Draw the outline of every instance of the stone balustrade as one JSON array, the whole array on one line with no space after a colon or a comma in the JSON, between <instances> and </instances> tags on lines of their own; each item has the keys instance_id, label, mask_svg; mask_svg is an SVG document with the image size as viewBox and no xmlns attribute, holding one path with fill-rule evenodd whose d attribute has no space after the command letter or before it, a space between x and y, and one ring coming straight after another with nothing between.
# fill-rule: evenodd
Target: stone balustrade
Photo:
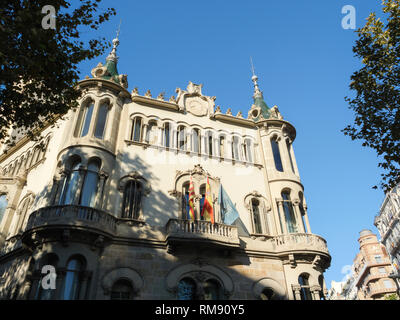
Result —
<instances>
[{"instance_id":1,"label":"stone balustrade","mask_svg":"<svg viewBox=\"0 0 400 320\"><path fill-rule=\"evenodd\" d=\"M118 219L109 213L93 208L75 205L66 205L64 206L58 206L44 207L34 212L30 215L25 231L37 227L41 227L49 225L70 225L98 229L115 235Z\"/></svg>"},{"instance_id":2,"label":"stone balustrade","mask_svg":"<svg viewBox=\"0 0 400 320\"><path fill-rule=\"evenodd\" d=\"M276 236L268 240L276 252L291 251L297 251L306 250L317 251L329 254L326 241L321 237L317 235L304 233L295 233L289 234Z\"/></svg>"},{"instance_id":3,"label":"stone balustrade","mask_svg":"<svg viewBox=\"0 0 400 320\"><path fill-rule=\"evenodd\" d=\"M213 242L221 245L232 246L239 246L239 240L237 228L236 226L228 225L217 223L212 224L210 221L206 221L196 220L197 221L178 219L170 219L166 225L167 237L167 242L174 242L198 240L198 241Z\"/></svg>"}]
</instances>

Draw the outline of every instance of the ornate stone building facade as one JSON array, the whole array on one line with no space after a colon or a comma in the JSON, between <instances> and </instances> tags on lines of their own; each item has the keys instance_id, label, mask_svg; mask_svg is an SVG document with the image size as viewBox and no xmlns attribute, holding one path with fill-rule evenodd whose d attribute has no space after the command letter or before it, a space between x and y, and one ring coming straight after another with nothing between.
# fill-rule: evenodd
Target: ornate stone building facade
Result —
<instances>
[{"instance_id":1,"label":"ornate stone building facade","mask_svg":"<svg viewBox=\"0 0 400 320\"><path fill-rule=\"evenodd\" d=\"M360 247L360 251L357 255L354 261L354 283L357 288L357 300L379 300L384 299L386 295L397 292L396 283L389 276L392 270L389 257L384 246L379 242L376 235L369 230L361 230L359 241Z\"/></svg>"},{"instance_id":2,"label":"ornate stone building facade","mask_svg":"<svg viewBox=\"0 0 400 320\"><path fill-rule=\"evenodd\" d=\"M295 127L282 117L277 107L268 108L254 76L254 101L246 118L241 114L233 115L229 108L225 114L214 102L216 98L204 95L202 86L190 82L186 89L176 89L177 96L166 99L162 93L154 98L149 90L142 96L137 88L128 93L127 75L118 75L116 49L119 40L115 39L113 49L104 65L100 64L92 70L92 77L78 82L82 93L79 110L71 110L56 126L42 128L43 141L35 142L21 136L16 145L0 156L0 230L1 234L0 269L0 299L306 299L322 299L327 294L323 275L331 260L325 240L311 231L303 189L292 145L296 136ZM215 222L208 221L201 214L208 180ZM55 290L43 286L43 267L47 265L55 266L56 274ZM194 191L194 220L188 218L188 195L192 180ZM227 213L221 194L228 195L231 204ZM238 214L233 223L225 223L227 214Z\"/></svg>"}]
</instances>

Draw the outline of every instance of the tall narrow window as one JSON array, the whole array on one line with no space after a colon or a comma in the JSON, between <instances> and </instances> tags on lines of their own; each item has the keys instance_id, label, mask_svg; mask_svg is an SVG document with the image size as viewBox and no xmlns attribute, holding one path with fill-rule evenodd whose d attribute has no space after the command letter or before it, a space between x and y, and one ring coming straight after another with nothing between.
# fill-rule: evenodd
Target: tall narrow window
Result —
<instances>
[{"instance_id":1,"label":"tall narrow window","mask_svg":"<svg viewBox=\"0 0 400 320\"><path fill-rule=\"evenodd\" d=\"M64 205L66 205L73 204L74 198L78 193L79 192L78 188L80 187L78 186L79 180L79 172L80 164L81 164L79 160L78 160L73 163L71 172L66 179L61 193L60 200L59 204Z\"/></svg>"},{"instance_id":2,"label":"tall narrow window","mask_svg":"<svg viewBox=\"0 0 400 320\"><path fill-rule=\"evenodd\" d=\"M196 296L196 285L194 281L192 279L188 278L183 278L185 279L180 280L178 284L177 296L178 300L195 300Z\"/></svg>"},{"instance_id":3,"label":"tall narrow window","mask_svg":"<svg viewBox=\"0 0 400 320\"><path fill-rule=\"evenodd\" d=\"M292 172L295 173L294 165L293 162L291 154L291 146L289 140L286 140L286 142L289 158L291 166Z\"/></svg>"},{"instance_id":4,"label":"tall narrow window","mask_svg":"<svg viewBox=\"0 0 400 320\"><path fill-rule=\"evenodd\" d=\"M201 199L200 200L200 210L201 220L204 220L203 215L202 217L201 213L203 210L203 208L205 200L206 190L206 186L204 185L203 184L200 188Z\"/></svg>"},{"instance_id":5,"label":"tall narrow window","mask_svg":"<svg viewBox=\"0 0 400 320\"><path fill-rule=\"evenodd\" d=\"M139 181L135 180L131 180L126 183L124 190L123 200L122 217L132 219L138 219L140 214L141 201L142 195L142 185Z\"/></svg>"},{"instance_id":6,"label":"tall narrow window","mask_svg":"<svg viewBox=\"0 0 400 320\"><path fill-rule=\"evenodd\" d=\"M189 183L185 183L183 186L182 195L182 219L187 220L185 219L190 219L190 215L189 196Z\"/></svg>"},{"instance_id":7,"label":"tall narrow window","mask_svg":"<svg viewBox=\"0 0 400 320\"><path fill-rule=\"evenodd\" d=\"M276 139L271 139L271 143L274 160L276 169L277 170L281 172L283 172L283 168L281 158L279 147L278 143Z\"/></svg>"},{"instance_id":8,"label":"tall narrow window","mask_svg":"<svg viewBox=\"0 0 400 320\"><path fill-rule=\"evenodd\" d=\"M86 136L88 134L92 116L94 108L94 103L90 103L85 109L84 111L84 115L82 119L82 123L79 136L82 137Z\"/></svg>"},{"instance_id":9,"label":"tall narrow window","mask_svg":"<svg viewBox=\"0 0 400 320\"><path fill-rule=\"evenodd\" d=\"M213 155L213 137L212 132L209 131L207 134L207 143L208 155L211 156Z\"/></svg>"},{"instance_id":10,"label":"tall narrow window","mask_svg":"<svg viewBox=\"0 0 400 320\"><path fill-rule=\"evenodd\" d=\"M310 290L308 278L309 278L307 274L303 274L299 276L298 281L301 287L301 292L300 290L302 300L312 300L311 292Z\"/></svg>"},{"instance_id":11,"label":"tall narrow window","mask_svg":"<svg viewBox=\"0 0 400 320\"><path fill-rule=\"evenodd\" d=\"M137 117L132 120L132 126L130 140L138 142L140 142L141 138L141 134L142 120L140 117Z\"/></svg>"},{"instance_id":12,"label":"tall narrow window","mask_svg":"<svg viewBox=\"0 0 400 320\"><path fill-rule=\"evenodd\" d=\"M223 158L225 157L225 138L224 136L220 136L219 139L219 156Z\"/></svg>"},{"instance_id":13,"label":"tall narrow window","mask_svg":"<svg viewBox=\"0 0 400 320\"><path fill-rule=\"evenodd\" d=\"M163 141L163 145L168 148L170 147L170 125L168 122L164 124Z\"/></svg>"},{"instance_id":14,"label":"tall narrow window","mask_svg":"<svg viewBox=\"0 0 400 320\"><path fill-rule=\"evenodd\" d=\"M124 279L121 279L114 283L112 287L110 297L111 300L128 300L132 299L133 295L133 289L132 285L129 281Z\"/></svg>"},{"instance_id":15,"label":"tall narrow window","mask_svg":"<svg viewBox=\"0 0 400 320\"><path fill-rule=\"evenodd\" d=\"M157 123L153 122L150 122L148 126L146 135L146 139L145 139L147 143L152 144L156 144L157 132L156 134L157 127Z\"/></svg>"},{"instance_id":16,"label":"tall narrow window","mask_svg":"<svg viewBox=\"0 0 400 320\"><path fill-rule=\"evenodd\" d=\"M293 206L288 192L284 191L283 193L282 191L283 206L284 214L288 233L295 233L297 232L297 228L295 216Z\"/></svg>"},{"instance_id":17,"label":"tall narrow window","mask_svg":"<svg viewBox=\"0 0 400 320\"><path fill-rule=\"evenodd\" d=\"M186 150L186 128L184 126L180 126L178 129L178 133L177 140L178 138L177 144L179 149L182 150Z\"/></svg>"},{"instance_id":18,"label":"tall narrow window","mask_svg":"<svg viewBox=\"0 0 400 320\"><path fill-rule=\"evenodd\" d=\"M79 299L80 283L80 274L83 268L82 262L78 259L74 258L69 260L67 266L66 274L64 280L64 284L62 294L62 300L75 300Z\"/></svg>"},{"instance_id":19,"label":"tall narrow window","mask_svg":"<svg viewBox=\"0 0 400 320\"><path fill-rule=\"evenodd\" d=\"M262 234L261 218L260 214L259 205L259 201L256 199L252 199L251 202L252 211L254 228L254 232L258 234Z\"/></svg>"},{"instance_id":20,"label":"tall narrow window","mask_svg":"<svg viewBox=\"0 0 400 320\"><path fill-rule=\"evenodd\" d=\"M252 158L251 143L250 139L246 139L243 146L244 150L245 161L246 160L248 162L253 162Z\"/></svg>"},{"instance_id":21,"label":"tall narrow window","mask_svg":"<svg viewBox=\"0 0 400 320\"><path fill-rule=\"evenodd\" d=\"M239 160L239 138L235 136L232 139L232 159L237 160Z\"/></svg>"},{"instance_id":22,"label":"tall narrow window","mask_svg":"<svg viewBox=\"0 0 400 320\"><path fill-rule=\"evenodd\" d=\"M93 160L89 162L84 182L82 192L80 204L83 206L94 207L95 205L96 196L98 192L98 188L99 174L100 164L98 160Z\"/></svg>"},{"instance_id":23,"label":"tall narrow window","mask_svg":"<svg viewBox=\"0 0 400 320\"><path fill-rule=\"evenodd\" d=\"M95 133L95 137L101 139L103 139L104 135L107 118L108 114L109 108L108 104L104 103L102 104L101 104L98 110L97 120L96 124Z\"/></svg>"},{"instance_id":24,"label":"tall narrow window","mask_svg":"<svg viewBox=\"0 0 400 320\"><path fill-rule=\"evenodd\" d=\"M200 153L200 133L199 129L193 129L192 134L192 151L196 153Z\"/></svg>"},{"instance_id":25,"label":"tall narrow window","mask_svg":"<svg viewBox=\"0 0 400 320\"><path fill-rule=\"evenodd\" d=\"M1 222L5 214L6 209L8 204L7 198L5 194L1 195L0 196L0 225L1 223Z\"/></svg>"}]
</instances>

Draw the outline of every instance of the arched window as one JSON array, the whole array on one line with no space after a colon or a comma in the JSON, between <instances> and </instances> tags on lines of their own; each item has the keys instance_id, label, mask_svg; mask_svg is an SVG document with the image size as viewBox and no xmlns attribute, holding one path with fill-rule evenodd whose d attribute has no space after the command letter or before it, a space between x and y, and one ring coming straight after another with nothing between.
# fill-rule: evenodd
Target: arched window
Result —
<instances>
[{"instance_id":1,"label":"arched window","mask_svg":"<svg viewBox=\"0 0 400 320\"><path fill-rule=\"evenodd\" d=\"M239 138L237 136L233 136L232 139L232 159L237 160L239 160Z\"/></svg>"},{"instance_id":2,"label":"arched window","mask_svg":"<svg viewBox=\"0 0 400 320\"><path fill-rule=\"evenodd\" d=\"M132 125L130 139L132 141L140 142L141 140L142 123L142 119L139 117L135 117L132 121Z\"/></svg>"},{"instance_id":3,"label":"arched window","mask_svg":"<svg viewBox=\"0 0 400 320\"><path fill-rule=\"evenodd\" d=\"M302 301L303 300L312 300L312 298L309 283L309 275L307 274L301 274L298 279L298 281L301 287L301 291L300 292Z\"/></svg>"},{"instance_id":4,"label":"arched window","mask_svg":"<svg viewBox=\"0 0 400 320\"><path fill-rule=\"evenodd\" d=\"M220 136L219 139L219 157L220 157L224 158L225 156L225 136Z\"/></svg>"},{"instance_id":5,"label":"arched window","mask_svg":"<svg viewBox=\"0 0 400 320\"><path fill-rule=\"evenodd\" d=\"M289 158L291 166L292 172L295 173L294 165L293 162L291 154L291 145L288 139L287 138L286 142Z\"/></svg>"},{"instance_id":6,"label":"arched window","mask_svg":"<svg viewBox=\"0 0 400 320\"><path fill-rule=\"evenodd\" d=\"M103 139L104 136L107 119L108 114L109 110L109 105L106 103L102 103L99 108L98 111L96 124L95 133L95 137L101 139Z\"/></svg>"},{"instance_id":7,"label":"arched window","mask_svg":"<svg viewBox=\"0 0 400 320\"><path fill-rule=\"evenodd\" d=\"M63 288L61 296L61 300L75 300L79 299L79 292L81 288L80 281L80 275L83 270L84 265L81 259L75 258L71 258L67 264L66 273L64 279Z\"/></svg>"},{"instance_id":8,"label":"arched window","mask_svg":"<svg viewBox=\"0 0 400 320\"><path fill-rule=\"evenodd\" d=\"M200 130L196 128L192 130L192 151L198 153L200 153Z\"/></svg>"},{"instance_id":9,"label":"arched window","mask_svg":"<svg viewBox=\"0 0 400 320\"><path fill-rule=\"evenodd\" d=\"M251 202L252 214L253 218L254 232L258 234L262 234L263 233L262 228L260 211L259 206L260 204L258 200L256 199L252 199Z\"/></svg>"},{"instance_id":10,"label":"arched window","mask_svg":"<svg viewBox=\"0 0 400 320\"><path fill-rule=\"evenodd\" d=\"M273 289L269 288L265 288L262 292L260 296L261 300L277 300L276 297L276 295Z\"/></svg>"},{"instance_id":11,"label":"arched window","mask_svg":"<svg viewBox=\"0 0 400 320\"><path fill-rule=\"evenodd\" d=\"M272 138L271 141L271 145L274 159L275 165L276 170L283 172L283 168L281 158L278 142L276 138Z\"/></svg>"},{"instance_id":12,"label":"arched window","mask_svg":"<svg viewBox=\"0 0 400 320\"><path fill-rule=\"evenodd\" d=\"M286 224L288 233L295 233L297 232L297 228L295 215L292 203L290 199L290 196L288 191L283 191L281 194L283 201L283 207Z\"/></svg>"},{"instance_id":13,"label":"arched window","mask_svg":"<svg viewBox=\"0 0 400 320\"><path fill-rule=\"evenodd\" d=\"M167 121L164 125L163 132L163 145L167 148L171 147L170 146L170 125Z\"/></svg>"},{"instance_id":14,"label":"arched window","mask_svg":"<svg viewBox=\"0 0 400 320\"><path fill-rule=\"evenodd\" d=\"M138 219L140 215L141 201L142 196L143 192L143 186L141 182L137 180L131 180L126 183L124 189L122 214L122 218L134 219Z\"/></svg>"},{"instance_id":15,"label":"arched window","mask_svg":"<svg viewBox=\"0 0 400 320\"><path fill-rule=\"evenodd\" d=\"M246 162L253 162L252 152L251 145L251 141L250 139L246 139L243 145L244 157Z\"/></svg>"},{"instance_id":16,"label":"arched window","mask_svg":"<svg viewBox=\"0 0 400 320\"><path fill-rule=\"evenodd\" d=\"M182 150L186 150L187 146L186 139L186 128L183 126L179 126L178 128L177 143L178 149Z\"/></svg>"},{"instance_id":17,"label":"arched window","mask_svg":"<svg viewBox=\"0 0 400 320\"><path fill-rule=\"evenodd\" d=\"M178 284L178 288L177 293L178 300L195 300L196 298L196 284L192 279L188 278L183 278L185 279L180 280Z\"/></svg>"},{"instance_id":18,"label":"arched window","mask_svg":"<svg viewBox=\"0 0 400 320\"><path fill-rule=\"evenodd\" d=\"M203 284L204 300L219 300L221 299L220 286L218 282L214 280L208 280Z\"/></svg>"},{"instance_id":19,"label":"arched window","mask_svg":"<svg viewBox=\"0 0 400 320\"><path fill-rule=\"evenodd\" d=\"M59 204L64 205L66 205L73 204L74 198L77 193L78 195L79 189L78 191L79 185L79 171L81 163L80 160L77 160L73 163L71 172L65 180L64 184L62 188Z\"/></svg>"},{"instance_id":20,"label":"arched window","mask_svg":"<svg viewBox=\"0 0 400 320\"><path fill-rule=\"evenodd\" d=\"M0 225L1 223L3 218L5 214L8 203L7 198L5 194L1 194L3 195L0 195Z\"/></svg>"},{"instance_id":21,"label":"arched window","mask_svg":"<svg viewBox=\"0 0 400 320\"><path fill-rule=\"evenodd\" d=\"M129 281L125 279L120 279L114 283L111 290L110 299L113 300L129 300L133 298L133 287L130 281Z\"/></svg>"},{"instance_id":22,"label":"arched window","mask_svg":"<svg viewBox=\"0 0 400 320\"><path fill-rule=\"evenodd\" d=\"M45 276L48 276L48 274L42 274L40 280L39 280L35 299L38 300L50 300L55 297L54 296L56 290L57 289L53 288L44 289L42 285L42 281ZM57 270L58 258L56 254L50 253L45 256L41 262L41 266L40 271L41 271L43 266L48 265L54 267L56 271ZM55 279L52 279L52 281L56 281L56 277Z\"/></svg>"},{"instance_id":23,"label":"arched window","mask_svg":"<svg viewBox=\"0 0 400 320\"><path fill-rule=\"evenodd\" d=\"M77 132L77 136L82 137L86 136L88 134L90 126L92 116L94 108L94 103L92 102L85 107L84 107L82 111L78 120L76 134Z\"/></svg>"},{"instance_id":24,"label":"arched window","mask_svg":"<svg viewBox=\"0 0 400 320\"><path fill-rule=\"evenodd\" d=\"M85 177L81 194L80 205L90 207L94 207L95 205L96 196L98 192L98 183L99 179L100 161L98 160L91 160L88 165L87 171Z\"/></svg>"}]
</instances>

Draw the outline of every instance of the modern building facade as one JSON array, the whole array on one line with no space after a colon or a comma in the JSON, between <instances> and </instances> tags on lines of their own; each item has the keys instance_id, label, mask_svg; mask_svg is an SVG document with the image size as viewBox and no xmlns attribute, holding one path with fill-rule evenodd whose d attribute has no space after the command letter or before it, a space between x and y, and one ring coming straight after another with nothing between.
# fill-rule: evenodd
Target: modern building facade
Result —
<instances>
[{"instance_id":1,"label":"modern building facade","mask_svg":"<svg viewBox=\"0 0 400 320\"><path fill-rule=\"evenodd\" d=\"M359 237L360 251L357 255L354 261L354 283L357 288L357 300L380 300L385 298L389 294L396 293L397 289L396 284L389 276L392 270L392 268L389 257L384 246L379 242L376 235L369 230L362 230Z\"/></svg>"},{"instance_id":2,"label":"modern building facade","mask_svg":"<svg viewBox=\"0 0 400 320\"><path fill-rule=\"evenodd\" d=\"M42 141L34 142L23 136L0 157L0 210L1 216L0 299L299 299L321 299L327 294L323 274L332 261L325 240L311 231L306 202L293 148L296 132L294 126L284 119L276 107L268 107L259 88L256 75L252 78L254 85L253 104L245 118L240 111L236 116L215 106L215 97L203 95L202 86L190 82L186 89L176 89L177 96L166 99L163 93L154 98L149 90L142 96L136 88L129 94L127 76L118 74L116 50L119 39L113 39L114 46L104 65L100 63L92 71L92 77L78 82L82 93L79 110L71 110L55 127L49 126L42 130ZM43 287L43 266L53 266L56 271L55 289ZM213 216L202 214L207 199L211 199ZM189 191L194 192L192 213L189 203Z\"/></svg>"}]
</instances>

